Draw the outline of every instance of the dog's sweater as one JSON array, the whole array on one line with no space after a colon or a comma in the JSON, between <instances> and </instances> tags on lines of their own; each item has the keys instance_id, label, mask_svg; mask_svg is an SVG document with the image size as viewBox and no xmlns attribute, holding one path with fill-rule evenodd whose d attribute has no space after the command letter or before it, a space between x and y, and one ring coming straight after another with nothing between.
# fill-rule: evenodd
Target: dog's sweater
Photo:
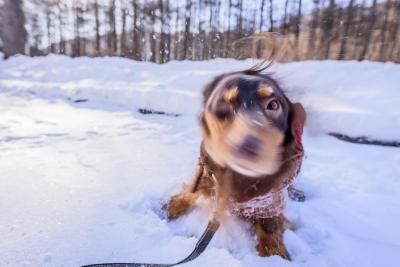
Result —
<instances>
[{"instance_id":1,"label":"dog's sweater","mask_svg":"<svg viewBox=\"0 0 400 267\"><path fill-rule=\"evenodd\" d=\"M230 213L233 215L247 219L254 219L271 218L282 214L286 205L286 200L287 188L292 184L294 180L300 172L303 155L303 148L301 140L302 134L302 127L295 128L296 140L296 154L291 163L291 165L286 172L282 173L283 177L281 177L279 183L271 189L263 194L244 201L231 200Z\"/></svg>"}]
</instances>

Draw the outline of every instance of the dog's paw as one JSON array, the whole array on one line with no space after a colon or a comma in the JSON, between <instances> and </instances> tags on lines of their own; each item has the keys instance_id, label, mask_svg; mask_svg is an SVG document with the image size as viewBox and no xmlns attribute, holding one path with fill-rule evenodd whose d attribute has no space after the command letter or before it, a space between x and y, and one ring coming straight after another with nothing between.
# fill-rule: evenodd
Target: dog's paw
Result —
<instances>
[{"instance_id":1,"label":"dog's paw","mask_svg":"<svg viewBox=\"0 0 400 267\"><path fill-rule=\"evenodd\" d=\"M171 220L176 219L187 212L191 206L191 202L186 199L186 198L179 195L178 195L171 198L170 202L164 205L163 208L166 214L168 219Z\"/></svg>"},{"instance_id":2,"label":"dog's paw","mask_svg":"<svg viewBox=\"0 0 400 267\"><path fill-rule=\"evenodd\" d=\"M306 199L305 193L302 191L295 188L293 187L295 186L289 186L288 189L288 194L289 198L295 201L300 202L304 202Z\"/></svg>"},{"instance_id":3,"label":"dog's paw","mask_svg":"<svg viewBox=\"0 0 400 267\"><path fill-rule=\"evenodd\" d=\"M257 237L258 242L256 246L259 255L263 257L278 255L285 259L290 260L290 257L288 252L283 241L283 234L285 230L288 226L289 220L288 222L283 215L275 217L266 219L256 222L255 227L255 233Z\"/></svg>"},{"instance_id":4,"label":"dog's paw","mask_svg":"<svg viewBox=\"0 0 400 267\"><path fill-rule=\"evenodd\" d=\"M290 260L290 256L281 238L272 236L274 235L270 235L267 237L259 240L257 245L256 248L260 257L266 257L276 255L280 256L286 260Z\"/></svg>"}]
</instances>

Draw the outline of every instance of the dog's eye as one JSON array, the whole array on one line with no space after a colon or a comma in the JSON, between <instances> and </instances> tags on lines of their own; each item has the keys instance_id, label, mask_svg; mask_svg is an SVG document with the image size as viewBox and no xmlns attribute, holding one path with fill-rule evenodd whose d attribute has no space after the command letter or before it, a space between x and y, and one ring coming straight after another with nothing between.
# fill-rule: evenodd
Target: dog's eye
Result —
<instances>
[{"instance_id":1,"label":"dog's eye","mask_svg":"<svg viewBox=\"0 0 400 267\"><path fill-rule=\"evenodd\" d=\"M279 109L280 108L280 104L278 100L270 100L272 101L268 102L266 109L268 110L275 111Z\"/></svg>"}]
</instances>

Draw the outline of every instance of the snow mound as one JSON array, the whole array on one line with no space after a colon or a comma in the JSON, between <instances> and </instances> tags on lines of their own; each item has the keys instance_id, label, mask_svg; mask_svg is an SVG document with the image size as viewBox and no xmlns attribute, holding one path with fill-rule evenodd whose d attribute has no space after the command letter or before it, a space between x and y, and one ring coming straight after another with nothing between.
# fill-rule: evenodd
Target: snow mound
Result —
<instances>
[{"instance_id":1,"label":"snow mound","mask_svg":"<svg viewBox=\"0 0 400 267\"><path fill-rule=\"evenodd\" d=\"M31 59L23 56L14 57L6 61L0 61L0 89L14 95L33 95L47 99L68 99L72 101L88 100L95 103L109 103L131 109L141 108L177 114L197 114L200 110L202 87L213 77L224 72L241 70L251 66L256 62L251 60L241 61L226 59L198 62L185 61L181 62L172 62L162 65L145 62L139 62L118 58L72 58L56 55ZM400 109L397 104L400 100L400 65L389 63L342 61L308 61L283 64L275 64L270 70L283 86L293 101L302 101L309 115L307 129L314 133L338 132L352 136L365 136L389 141L398 139L400 135L400 120Z\"/></svg>"}]
</instances>

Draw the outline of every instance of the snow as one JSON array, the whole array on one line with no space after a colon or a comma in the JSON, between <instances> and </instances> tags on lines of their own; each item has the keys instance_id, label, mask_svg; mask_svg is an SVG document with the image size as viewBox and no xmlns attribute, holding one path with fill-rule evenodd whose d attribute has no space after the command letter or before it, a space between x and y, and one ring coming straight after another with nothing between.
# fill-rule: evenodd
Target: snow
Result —
<instances>
[{"instance_id":1,"label":"snow","mask_svg":"<svg viewBox=\"0 0 400 267\"><path fill-rule=\"evenodd\" d=\"M176 221L168 222L159 214L162 203L179 190L181 184L192 177L197 159L200 139L197 118L201 101L201 88L211 77L222 72L240 69L251 65L253 61L216 60L205 62L173 62L163 65L136 62L117 58L70 58L52 55L41 58L16 57L0 63L0 254L0 266L73 266L102 262L175 262L189 254L203 231L211 214L207 210L207 200L201 198L196 210ZM285 231L285 242L294 261L288 262L279 257L259 258L254 250L255 240L249 233L247 223L236 220L224 223L203 255L185 266L396 266L400 242L398 226L400 219L400 154L397 148L349 144L328 136L325 132L336 131L351 135L362 135L394 141L400 136L400 109L397 105L400 95L400 66L392 63L315 61L275 65L273 71L291 97L304 103L309 114L304 141L306 156L297 186L306 192L307 201L303 203L289 202L286 214L299 228L294 231ZM183 115L178 117L140 114L137 108L146 108ZM79 99L87 99L87 102L73 103Z\"/></svg>"}]
</instances>

